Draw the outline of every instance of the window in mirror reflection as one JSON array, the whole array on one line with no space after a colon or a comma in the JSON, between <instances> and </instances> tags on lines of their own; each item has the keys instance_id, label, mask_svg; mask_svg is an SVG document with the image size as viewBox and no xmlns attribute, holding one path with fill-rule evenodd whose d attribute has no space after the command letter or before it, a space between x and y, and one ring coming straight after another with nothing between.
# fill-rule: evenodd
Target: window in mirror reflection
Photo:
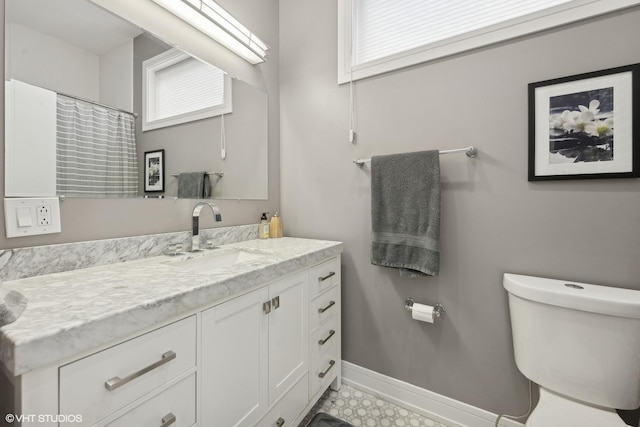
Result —
<instances>
[{"instance_id":1,"label":"window in mirror reflection","mask_svg":"<svg viewBox=\"0 0 640 427\"><path fill-rule=\"evenodd\" d=\"M143 62L143 131L159 128L221 115L232 112L230 80L223 71L209 64L203 62L177 49L172 49Z\"/></svg>"}]
</instances>

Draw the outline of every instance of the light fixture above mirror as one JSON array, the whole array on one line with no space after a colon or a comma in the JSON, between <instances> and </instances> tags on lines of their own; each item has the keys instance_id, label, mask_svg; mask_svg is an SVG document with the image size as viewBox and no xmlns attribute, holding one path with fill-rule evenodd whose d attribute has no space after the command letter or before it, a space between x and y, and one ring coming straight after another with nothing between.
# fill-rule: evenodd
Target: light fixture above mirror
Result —
<instances>
[{"instance_id":1,"label":"light fixture above mirror","mask_svg":"<svg viewBox=\"0 0 640 427\"><path fill-rule=\"evenodd\" d=\"M268 46L242 24L220 6L212 0L152 0L154 2L232 51L253 65L264 62L267 54Z\"/></svg>"}]
</instances>

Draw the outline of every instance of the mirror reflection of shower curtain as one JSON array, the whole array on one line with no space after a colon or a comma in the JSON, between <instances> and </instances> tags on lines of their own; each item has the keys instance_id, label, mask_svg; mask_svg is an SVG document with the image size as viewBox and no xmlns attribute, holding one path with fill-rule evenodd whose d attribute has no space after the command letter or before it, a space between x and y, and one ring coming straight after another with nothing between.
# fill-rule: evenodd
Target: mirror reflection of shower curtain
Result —
<instances>
[{"instance_id":1,"label":"mirror reflection of shower curtain","mask_svg":"<svg viewBox=\"0 0 640 427\"><path fill-rule=\"evenodd\" d=\"M131 114L60 95L57 95L57 123L56 156L57 194L67 196L102 197L132 197L138 195L138 167L135 134L135 118Z\"/></svg>"}]
</instances>

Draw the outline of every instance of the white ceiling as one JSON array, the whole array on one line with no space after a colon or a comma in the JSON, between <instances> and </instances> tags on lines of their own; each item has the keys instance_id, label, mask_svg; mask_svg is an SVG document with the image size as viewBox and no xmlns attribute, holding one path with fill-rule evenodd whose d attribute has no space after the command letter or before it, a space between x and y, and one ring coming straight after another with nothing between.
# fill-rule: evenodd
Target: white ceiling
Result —
<instances>
[{"instance_id":1,"label":"white ceiling","mask_svg":"<svg viewBox=\"0 0 640 427\"><path fill-rule=\"evenodd\" d=\"M119 46L144 32L139 28L108 12L95 5L88 0L7 0L5 4L5 22L13 22L59 39L68 43L99 55Z\"/></svg>"}]
</instances>

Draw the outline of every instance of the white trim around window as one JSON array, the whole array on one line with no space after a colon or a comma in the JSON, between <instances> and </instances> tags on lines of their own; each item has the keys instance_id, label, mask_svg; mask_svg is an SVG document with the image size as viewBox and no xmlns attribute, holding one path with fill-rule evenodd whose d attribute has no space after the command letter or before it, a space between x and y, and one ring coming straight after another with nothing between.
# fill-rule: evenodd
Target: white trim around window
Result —
<instances>
[{"instance_id":1,"label":"white trim around window","mask_svg":"<svg viewBox=\"0 0 640 427\"><path fill-rule=\"evenodd\" d=\"M232 112L232 86L231 79L226 73L208 64L199 62L194 64L198 70L197 75L187 78L179 76L175 88L171 89L176 97L171 99L177 101L183 112L172 114L174 111L160 115L156 112L161 108L173 110L172 103L162 103L157 93L157 75L189 61L199 61L178 49L172 49L161 54L144 61L142 68L142 91L143 111L142 130L146 131L179 124L227 114ZM211 80L218 79L218 84L210 87ZM179 96L186 93L191 93L192 97ZM220 83L219 77L224 81ZM202 69L196 65L202 65Z\"/></svg>"},{"instance_id":2,"label":"white trim around window","mask_svg":"<svg viewBox=\"0 0 640 427\"><path fill-rule=\"evenodd\" d=\"M533 33L619 10L640 4L640 0L575 0L534 13L436 42L367 62L356 64L352 60L354 10L354 2L364 0L338 0L338 83L342 84L429 61Z\"/></svg>"}]
</instances>

